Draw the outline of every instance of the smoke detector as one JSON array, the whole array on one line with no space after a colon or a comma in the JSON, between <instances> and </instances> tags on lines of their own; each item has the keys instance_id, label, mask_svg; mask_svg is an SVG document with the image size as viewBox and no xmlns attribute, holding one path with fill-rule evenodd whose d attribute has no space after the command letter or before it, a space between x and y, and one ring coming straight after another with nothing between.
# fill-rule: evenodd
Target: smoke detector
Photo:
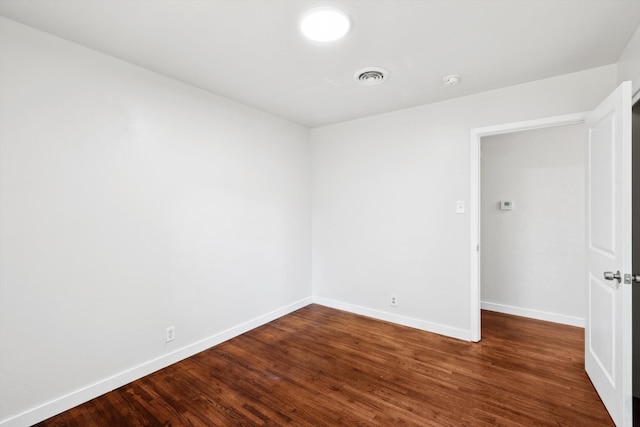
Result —
<instances>
[{"instance_id":1,"label":"smoke detector","mask_svg":"<svg viewBox=\"0 0 640 427\"><path fill-rule=\"evenodd\" d=\"M383 83L387 80L388 76L388 72L386 69L379 67L367 67L359 70L354 73L353 77L356 82L362 85L367 86L372 86L379 85Z\"/></svg>"},{"instance_id":2,"label":"smoke detector","mask_svg":"<svg viewBox=\"0 0 640 427\"><path fill-rule=\"evenodd\" d=\"M442 83L446 86L453 86L458 84L460 80L460 76L456 74L453 74L446 76L442 79Z\"/></svg>"}]
</instances>

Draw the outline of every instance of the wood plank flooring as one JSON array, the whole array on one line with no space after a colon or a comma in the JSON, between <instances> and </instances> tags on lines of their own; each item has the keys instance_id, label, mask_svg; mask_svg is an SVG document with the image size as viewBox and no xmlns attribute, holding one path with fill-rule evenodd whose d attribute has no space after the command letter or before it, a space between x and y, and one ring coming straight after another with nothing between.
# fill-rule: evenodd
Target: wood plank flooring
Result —
<instances>
[{"instance_id":1,"label":"wood plank flooring","mask_svg":"<svg viewBox=\"0 0 640 427\"><path fill-rule=\"evenodd\" d=\"M583 329L490 312L482 312L483 335L481 343L469 343L316 305L311 305L38 424L44 426L256 426L264 425L329 426L614 426L586 375L583 366Z\"/></svg>"}]
</instances>

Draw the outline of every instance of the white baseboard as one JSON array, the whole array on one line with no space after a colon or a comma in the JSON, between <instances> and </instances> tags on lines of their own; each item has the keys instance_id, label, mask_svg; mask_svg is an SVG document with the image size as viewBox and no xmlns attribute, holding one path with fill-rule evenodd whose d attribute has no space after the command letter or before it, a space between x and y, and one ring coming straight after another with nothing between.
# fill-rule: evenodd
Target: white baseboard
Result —
<instances>
[{"instance_id":1,"label":"white baseboard","mask_svg":"<svg viewBox=\"0 0 640 427\"><path fill-rule=\"evenodd\" d=\"M582 318L535 310L488 302L483 301L481 304L481 309L492 311L525 317L546 321L584 328L585 320Z\"/></svg>"},{"instance_id":2,"label":"white baseboard","mask_svg":"<svg viewBox=\"0 0 640 427\"><path fill-rule=\"evenodd\" d=\"M373 309L329 299L320 297L313 297L313 302L317 304L361 315L402 325L466 341L471 341L471 335L470 331L439 324L409 317Z\"/></svg>"},{"instance_id":3,"label":"white baseboard","mask_svg":"<svg viewBox=\"0 0 640 427\"><path fill-rule=\"evenodd\" d=\"M312 297L307 297L283 307L262 315L236 326L186 346L182 348L148 361L112 376L17 415L0 421L0 427L19 427L30 426L74 407L152 373L251 330L313 303Z\"/></svg>"}]
</instances>

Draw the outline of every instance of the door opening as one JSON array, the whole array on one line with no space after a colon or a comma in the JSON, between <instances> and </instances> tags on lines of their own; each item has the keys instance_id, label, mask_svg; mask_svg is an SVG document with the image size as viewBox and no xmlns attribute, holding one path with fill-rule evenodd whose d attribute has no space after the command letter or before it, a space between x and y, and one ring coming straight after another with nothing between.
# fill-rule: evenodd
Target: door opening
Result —
<instances>
[{"instance_id":1,"label":"door opening","mask_svg":"<svg viewBox=\"0 0 640 427\"><path fill-rule=\"evenodd\" d=\"M481 139L485 137L523 131L539 129L555 126L579 124L584 122L587 113L579 113L570 115L560 116L475 129L471 130L471 183L470 214L472 243L471 248L471 287L470 291L471 315L471 340L476 342L481 340L481 324L480 320L481 302L480 284L481 280L481 256L482 252L481 231L481 162L480 157Z\"/></svg>"},{"instance_id":2,"label":"door opening","mask_svg":"<svg viewBox=\"0 0 640 427\"><path fill-rule=\"evenodd\" d=\"M482 242L482 255L480 259L480 292L482 309L574 326L584 327L585 295L583 283L575 278L584 275L585 261L585 171L586 157L584 124L579 123L485 136L481 138L480 197L480 238Z\"/></svg>"}]
</instances>

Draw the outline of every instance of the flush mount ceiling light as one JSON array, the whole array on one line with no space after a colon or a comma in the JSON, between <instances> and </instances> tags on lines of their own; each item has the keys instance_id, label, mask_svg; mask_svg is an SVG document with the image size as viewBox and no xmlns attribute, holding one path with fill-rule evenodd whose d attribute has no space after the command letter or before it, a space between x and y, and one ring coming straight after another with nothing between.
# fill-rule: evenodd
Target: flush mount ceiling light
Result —
<instances>
[{"instance_id":1,"label":"flush mount ceiling light","mask_svg":"<svg viewBox=\"0 0 640 427\"><path fill-rule=\"evenodd\" d=\"M452 86L457 85L460 81L460 76L456 74L453 74L446 76L442 79L442 83L446 86Z\"/></svg>"},{"instance_id":2,"label":"flush mount ceiling light","mask_svg":"<svg viewBox=\"0 0 640 427\"><path fill-rule=\"evenodd\" d=\"M338 9L326 7L315 8L306 13L303 17L300 26L302 33L307 37L312 40L320 42L330 42L344 37L350 29L350 21L348 17L345 13Z\"/></svg>"},{"instance_id":3,"label":"flush mount ceiling light","mask_svg":"<svg viewBox=\"0 0 640 427\"><path fill-rule=\"evenodd\" d=\"M366 67L355 72L353 76L354 80L358 83L365 86L370 86L379 85L383 83L387 80L388 72L386 69L379 67Z\"/></svg>"}]
</instances>

